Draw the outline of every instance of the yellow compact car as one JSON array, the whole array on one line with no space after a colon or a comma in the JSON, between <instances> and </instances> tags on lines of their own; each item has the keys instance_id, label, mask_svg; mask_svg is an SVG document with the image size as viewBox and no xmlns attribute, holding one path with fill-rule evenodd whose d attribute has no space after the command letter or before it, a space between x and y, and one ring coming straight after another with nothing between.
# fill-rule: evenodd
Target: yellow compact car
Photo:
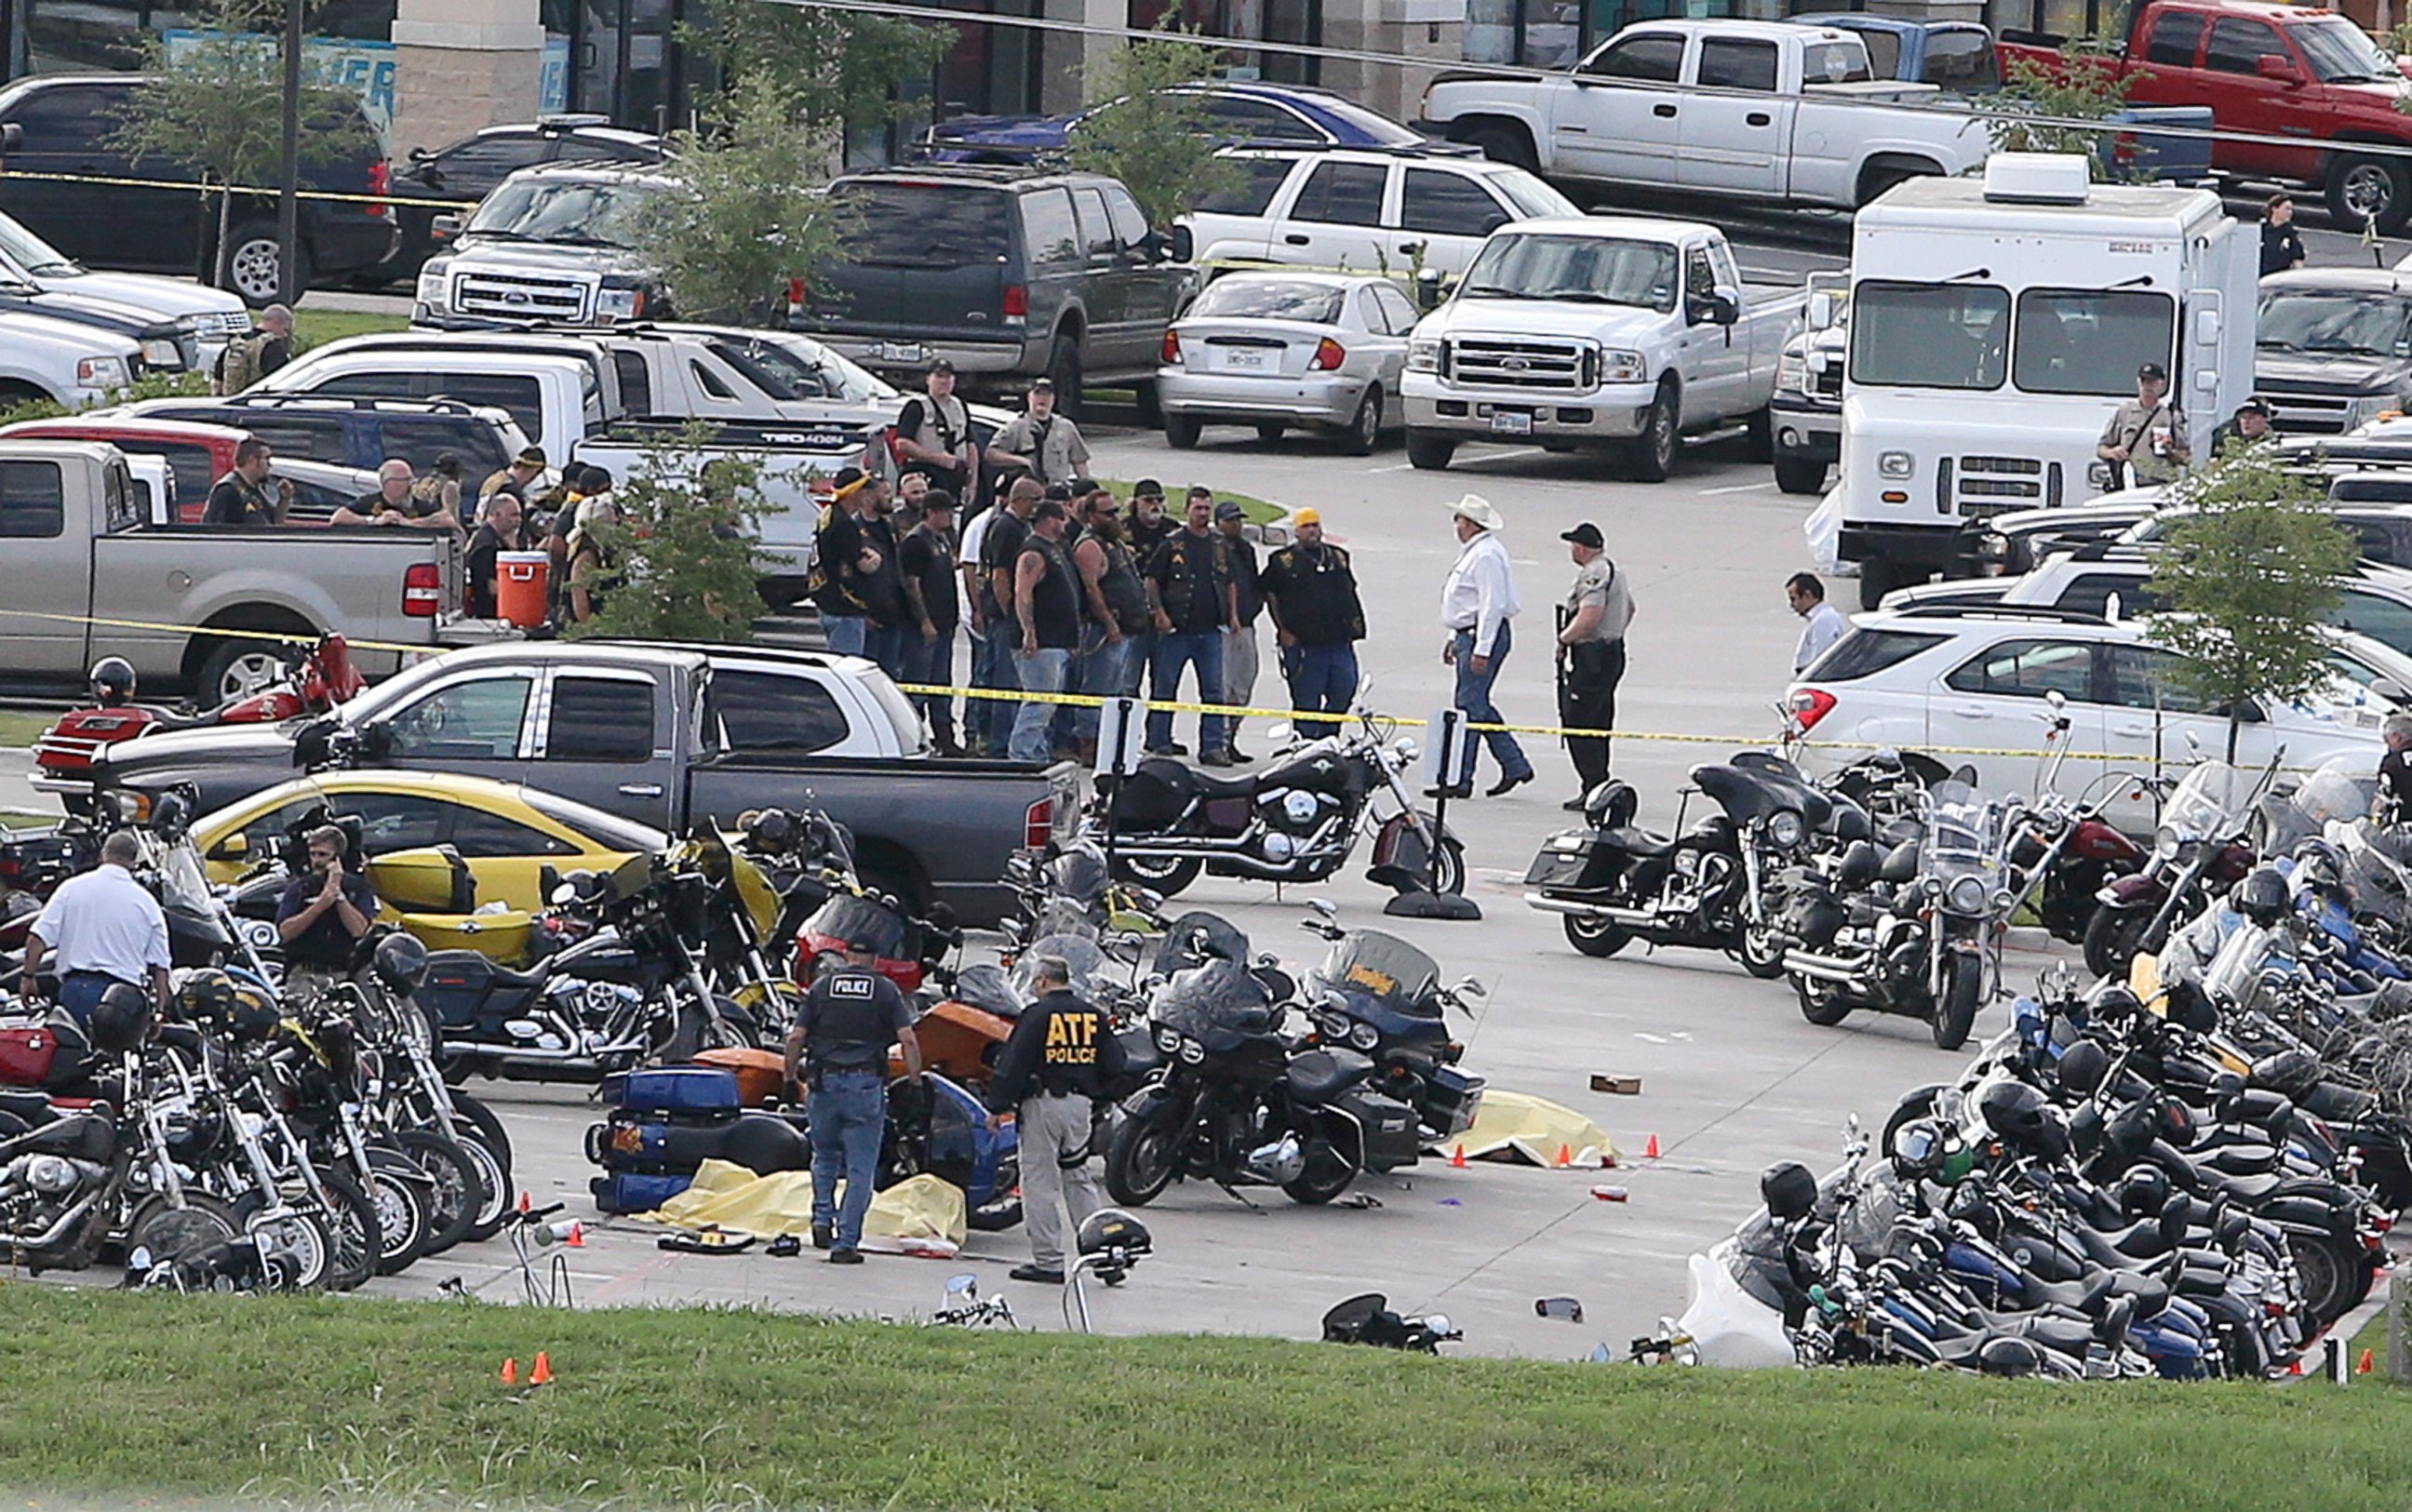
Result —
<instances>
[{"instance_id":1,"label":"yellow compact car","mask_svg":"<svg viewBox=\"0 0 2412 1512\"><path fill-rule=\"evenodd\" d=\"M544 905L542 876L579 870L611 871L634 855L659 852L672 843L663 832L543 791L482 778L439 773L381 771L327 772L283 783L204 817L191 829L213 883L234 883L260 860L276 856L289 828L316 808L360 818L369 880L384 904L380 915L419 935L433 948L469 947L508 962L526 953L530 916Z\"/></svg>"}]
</instances>

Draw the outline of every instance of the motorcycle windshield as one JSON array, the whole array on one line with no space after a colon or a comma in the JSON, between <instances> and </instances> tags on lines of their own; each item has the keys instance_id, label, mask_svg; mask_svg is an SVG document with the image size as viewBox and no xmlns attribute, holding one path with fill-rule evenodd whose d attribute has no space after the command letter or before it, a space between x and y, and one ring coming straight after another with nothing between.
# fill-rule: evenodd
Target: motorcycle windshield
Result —
<instances>
[{"instance_id":1,"label":"motorcycle windshield","mask_svg":"<svg viewBox=\"0 0 2412 1512\"><path fill-rule=\"evenodd\" d=\"M1182 915L1169 925L1155 959L1153 972L1167 978L1184 970L1215 959L1244 964L1249 955L1247 936L1227 919L1199 909Z\"/></svg>"},{"instance_id":2,"label":"motorcycle windshield","mask_svg":"<svg viewBox=\"0 0 2412 1512\"><path fill-rule=\"evenodd\" d=\"M1377 931L1358 931L1334 943L1318 971L1322 979L1332 987L1367 993L1397 1011L1412 1012L1430 996L1437 983L1439 967L1430 956L1401 939Z\"/></svg>"},{"instance_id":3,"label":"motorcycle windshield","mask_svg":"<svg viewBox=\"0 0 2412 1512\"><path fill-rule=\"evenodd\" d=\"M196 849L187 840L164 847L158 860L160 901L165 907L199 917L214 917L217 907Z\"/></svg>"},{"instance_id":4,"label":"motorcycle windshield","mask_svg":"<svg viewBox=\"0 0 2412 1512\"><path fill-rule=\"evenodd\" d=\"M2193 768L2176 788L2163 811L2161 825L2175 831L2181 842L2199 842L2225 837L2235 822L2233 818L2251 803L2257 780L2224 761L2205 761Z\"/></svg>"},{"instance_id":5,"label":"motorcycle windshield","mask_svg":"<svg viewBox=\"0 0 2412 1512\"><path fill-rule=\"evenodd\" d=\"M2356 913L2401 925L2412 918L2412 875L2375 842L2384 833L2367 817L2346 824L2331 823L2329 832L2334 837L2346 864L2344 880Z\"/></svg>"},{"instance_id":6,"label":"motorcycle windshield","mask_svg":"<svg viewBox=\"0 0 2412 1512\"><path fill-rule=\"evenodd\" d=\"M1095 937L1100 927L1090 916L1087 905L1070 897L1051 896L1037 908L1034 937L1061 936Z\"/></svg>"},{"instance_id":7,"label":"motorcycle windshield","mask_svg":"<svg viewBox=\"0 0 2412 1512\"><path fill-rule=\"evenodd\" d=\"M1038 961L1051 957L1062 960L1068 969L1068 980L1074 992L1081 992L1084 983L1097 975L1106 960L1095 940L1078 935L1048 935L1038 938L1017 958L1008 979L1014 990L1025 1000L1035 999L1037 993L1032 983Z\"/></svg>"},{"instance_id":8,"label":"motorcycle windshield","mask_svg":"<svg viewBox=\"0 0 2412 1512\"><path fill-rule=\"evenodd\" d=\"M841 894L829 899L803 925L803 933L848 944L864 941L874 943L879 959L902 960L905 922L898 914L869 899L852 894Z\"/></svg>"},{"instance_id":9,"label":"motorcycle windshield","mask_svg":"<svg viewBox=\"0 0 2412 1512\"><path fill-rule=\"evenodd\" d=\"M1092 842L1080 842L1050 863L1049 881L1052 891L1059 897L1085 905L1104 897L1110 880L1106 859L1101 848Z\"/></svg>"},{"instance_id":10,"label":"motorcycle windshield","mask_svg":"<svg viewBox=\"0 0 2412 1512\"><path fill-rule=\"evenodd\" d=\"M1004 968L991 962L963 968L958 975L952 997L958 1002L1003 1019L1017 1019L1027 1001L1014 988Z\"/></svg>"},{"instance_id":11,"label":"motorcycle windshield","mask_svg":"<svg viewBox=\"0 0 2412 1512\"><path fill-rule=\"evenodd\" d=\"M1238 963L1221 959L1177 972L1158 987L1151 996L1150 1010L1154 1020L1211 1045L1213 1037L1264 1027L1269 1001L1264 989Z\"/></svg>"},{"instance_id":12,"label":"motorcycle windshield","mask_svg":"<svg viewBox=\"0 0 2412 1512\"><path fill-rule=\"evenodd\" d=\"M2294 794L2294 802L2316 827L2332 822L2352 823L2369 816L2377 787L2375 771L2365 758L2336 757L2319 767Z\"/></svg>"},{"instance_id":13,"label":"motorcycle windshield","mask_svg":"<svg viewBox=\"0 0 2412 1512\"><path fill-rule=\"evenodd\" d=\"M1930 789L1926 828L1920 857L1929 870L1961 872L1972 869L1989 869L1993 860L1996 811L1964 782L1946 781Z\"/></svg>"}]
</instances>

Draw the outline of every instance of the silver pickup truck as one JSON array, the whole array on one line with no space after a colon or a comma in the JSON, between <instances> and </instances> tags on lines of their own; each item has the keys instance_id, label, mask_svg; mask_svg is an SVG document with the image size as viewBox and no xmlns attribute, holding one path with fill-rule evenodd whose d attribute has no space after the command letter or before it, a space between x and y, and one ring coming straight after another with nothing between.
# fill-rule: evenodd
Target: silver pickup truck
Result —
<instances>
[{"instance_id":1,"label":"silver pickup truck","mask_svg":"<svg viewBox=\"0 0 2412 1512\"><path fill-rule=\"evenodd\" d=\"M255 631L313 638L332 630L353 640L362 671L375 678L397 670L408 653L391 647L438 647L457 639L485 639L458 624L463 587L458 548L448 534L388 530L280 529L151 524L122 452L104 442L0 441L0 533L7 568L0 572L0 683L51 685L79 683L95 659L113 654L128 658L147 686L182 683L209 704L240 695L281 668L274 644L226 633Z\"/></svg>"}]
</instances>

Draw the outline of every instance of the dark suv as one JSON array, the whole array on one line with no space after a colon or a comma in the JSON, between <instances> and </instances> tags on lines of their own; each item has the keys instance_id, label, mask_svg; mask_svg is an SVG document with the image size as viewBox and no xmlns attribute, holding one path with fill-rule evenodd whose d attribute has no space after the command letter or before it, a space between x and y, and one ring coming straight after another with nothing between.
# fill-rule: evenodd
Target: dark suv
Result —
<instances>
[{"instance_id":1,"label":"dark suv","mask_svg":"<svg viewBox=\"0 0 2412 1512\"><path fill-rule=\"evenodd\" d=\"M1033 173L1007 168L950 166L880 170L841 177L831 191L853 222L848 257L816 273L792 323L876 373L915 376L943 356L975 389L1000 390L1042 374L1052 378L1062 404L1076 405L1083 382L1133 383L1148 411L1165 330L1188 295L1196 271L1186 265L1186 233L1152 229L1125 185L1110 177L1079 172Z\"/></svg>"},{"instance_id":2,"label":"dark suv","mask_svg":"<svg viewBox=\"0 0 2412 1512\"><path fill-rule=\"evenodd\" d=\"M470 487L506 464L525 440L515 428L507 433L466 404L459 402L332 398L321 395L256 395L213 400L162 400L128 406L143 416L236 426L269 443L275 454L371 470L391 457L407 461L418 474L431 470L438 457L449 451L460 457Z\"/></svg>"},{"instance_id":3,"label":"dark suv","mask_svg":"<svg viewBox=\"0 0 2412 1512\"><path fill-rule=\"evenodd\" d=\"M393 172L393 192L398 198L456 201L463 214L512 172L540 164L575 163L649 165L662 162L665 148L659 137L613 127L608 115L564 114L544 116L535 122L495 125L439 149L413 148L407 163ZM401 241L385 272L396 280L414 276L422 263L451 238L434 229L434 223L443 213L430 205L396 205Z\"/></svg>"},{"instance_id":4,"label":"dark suv","mask_svg":"<svg viewBox=\"0 0 2412 1512\"><path fill-rule=\"evenodd\" d=\"M195 191L195 173L183 164L130 157L110 142L143 78L135 74L35 76L0 89L0 126L19 127L20 139L6 162L14 172L0 176L0 207L70 257L93 267L135 272L193 273L205 238L215 236L214 204ZM373 272L392 252L396 237L392 208L383 201L301 199L299 287ZM257 308L280 297L276 198L271 194L236 196L226 242L216 250L217 281ZM362 117L362 147L346 157L304 168L306 188L379 197L390 192L388 169ZM22 172L166 181L143 187L22 177Z\"/></svg>"}]
</instances>

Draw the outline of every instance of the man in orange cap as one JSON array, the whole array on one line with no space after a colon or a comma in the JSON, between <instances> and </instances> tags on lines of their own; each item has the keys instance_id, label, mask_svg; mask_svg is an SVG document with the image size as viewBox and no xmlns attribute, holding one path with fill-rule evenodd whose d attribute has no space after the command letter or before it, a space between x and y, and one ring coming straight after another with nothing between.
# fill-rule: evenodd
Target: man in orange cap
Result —
<instances>
[{"instance_id":1,"label":"man in orange cap","mask_svg":"<svg viewBox=\"0 0 2412 1512\"><path fill-rule=\"evenodd\" d=\"M1333 730L1338 721L1303 717L1310 714L1346 714L1360 680L1354 643L1366 636L1364 614L1347 552L1326 540L1318 511L1302 507L1290 516L1295 543L1270 555L1260 578L1261 593L1275 626L1281 668L1290 693L1301 733L1311 737Z\"/></svg>"}]
</instances>

